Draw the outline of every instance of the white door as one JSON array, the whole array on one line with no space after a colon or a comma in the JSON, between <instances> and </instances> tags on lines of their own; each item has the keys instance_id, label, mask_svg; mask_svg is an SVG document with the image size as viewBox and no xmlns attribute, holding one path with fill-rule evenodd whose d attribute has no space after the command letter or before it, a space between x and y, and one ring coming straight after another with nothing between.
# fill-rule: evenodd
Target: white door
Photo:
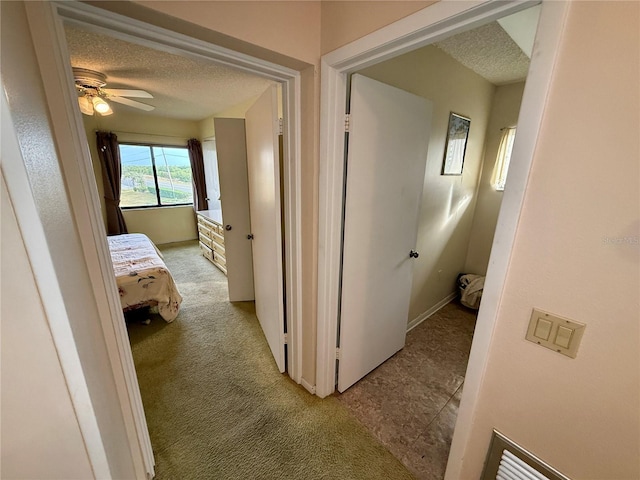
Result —
<instances>
[{"instance_id":1,"label":"white door","mask_svg":"<svg viewBox=\"0 0 640 480\"><path fill-rule=\"evenodd\" d=\"M248 111L245 118L250 207L251 217L256 314L274 357L280 372L285 371L284 315L282 252L281 212L278 135L277 100L276 86L269 88Z\"/></svg>"},{"instance_id":2,"label":"white door","mask_svg":"<svg viewBox=\"0 0 640 480\"><path fill-rule=\"evenodd\" d=\"M245 123L243 119L214 118L217 153L217 168L219 175L219 186L223 221L224 225L225 253L228 283L229 300L233 302L254 300L254 290L252 248L251 241L247 237L251 232L249 197L245 132Z\"/></svg>"},{"instance_id":3,"label":"white door","mask_svg":"<svg viewBox=\"0 0 640 480\"><path fill-rule=\"evenodd\" d=\"M409 256L416 244L418 217L425 171L431 118L432 103L423 98L359 75L353 75L351 87L350 120L346 189L340 329L340 355L338 371L338 391L344 391L403 347L405 342L412 278L412 265L415 260Z\"/></svg>"}]
</instances>

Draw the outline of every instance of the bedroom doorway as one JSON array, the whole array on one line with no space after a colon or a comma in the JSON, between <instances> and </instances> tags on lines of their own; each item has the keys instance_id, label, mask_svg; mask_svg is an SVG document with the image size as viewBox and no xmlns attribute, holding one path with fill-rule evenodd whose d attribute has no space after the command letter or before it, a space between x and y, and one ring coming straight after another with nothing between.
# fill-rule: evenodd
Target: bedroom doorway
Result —
<instances>
[{"instance_id":1,"label":"bedroom doorway","mask_svg":"<svg viewBox=\"0 0 640 480\"><path fill-rule=\"evenodd\" d=\"M108 157L101 151L107 147L119 150L121 175L119 200L123 223L131 234L144 234L159 246L198 239L202 254L227 277L229 301L255 301L257 315L280 371L285 372L285 323L283 253L283 223L280 150L278 136L282 109L280 88L271 80L236 70L221 64L187 58L66 24L65 32L80 101L90 99L94 108L82 109L87 139L93 159L97 188L105 192L102 208L109 221L112 183L107 167ZM151 288L135 289L127 274L117 278L124 309L133 309L159 300L150 296ZM93 133L108 131L116 145L101 146L101 133ZM205 139L217 148L207 151L207 163L198 159L206 157L202 146ZM192 183L200 189L211 186L211 194L192 190ZM123 233L121 229L108 224L109 233ZM101 114L100 102L107 104L110 109ZM195 176L203 167L204 180ZM143 87L138 90L123 87ZM159 303L160 313L165 304Z\"/></svg>"},{"instance_id":2,"label":"bedroom doorway","mask_svg":"<svg viewBox=\"0 0 640 480\"><path fill-rule=\"evenodd\" d=\"M118 292L113 279L103 227L101 227L99 202L93 179L90 158L83 138L80 117L76 107L77 95L73 87L73 78L65 60L64 21L79 25L94 31L108 31L120 38L139 39L144 36L142 43L154 43L174 52L180 50L190 56L225 62L282 84L285 109L283 129L285 134L284 155L285 184L284 191L288 208L284 217L287 264L287 301L290 356L290 376L297 382L301 382L298 346L300 300L299 201L299 109L298 91L300 78L299 73L291 68L227 50L199 40L186 41L178 34L81 3L58 3L54 4L25 5L31 26L31 35L37 52L42 74L48 78L46 94L56 121L55 138L65 157L74 160L65 162L61 169L64 176L77 180L78 187L70 200L76 224L82 233L82 256L99 276L92 278L92 285L101 314L100 321L119 390L118 395L128 422L131 453L138 460L141 448L146 472L153 475L153 460L130 351L127 345L127 335L122 324L122 312L119 308ZM87 340L79 337L78 342Z\"/></svg>"}]
</instances>

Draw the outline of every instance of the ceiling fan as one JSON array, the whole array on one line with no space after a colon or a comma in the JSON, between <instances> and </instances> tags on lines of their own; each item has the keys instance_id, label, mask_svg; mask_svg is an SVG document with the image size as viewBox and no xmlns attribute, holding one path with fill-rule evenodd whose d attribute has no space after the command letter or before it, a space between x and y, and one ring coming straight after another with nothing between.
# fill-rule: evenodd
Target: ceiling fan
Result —
<instances>
[{"instance_id":1,"label":"ceiling fan","mask_svg":"<svg viewBox=\"0 0 640 480\"><path fill-rule=\"evenodd\" d=\"M106 85L106 75L96 71L81 68L73 67L75 83L78 94L78 102L82 113L91 116L96 112L103 116L111 115L113 112L107 100L143 110L148 111L154 110L155 107L124 97L143 98L154 98L151 94L143 90L123 89L112 89L104 88Z\"/></svg>"}]
</instances>

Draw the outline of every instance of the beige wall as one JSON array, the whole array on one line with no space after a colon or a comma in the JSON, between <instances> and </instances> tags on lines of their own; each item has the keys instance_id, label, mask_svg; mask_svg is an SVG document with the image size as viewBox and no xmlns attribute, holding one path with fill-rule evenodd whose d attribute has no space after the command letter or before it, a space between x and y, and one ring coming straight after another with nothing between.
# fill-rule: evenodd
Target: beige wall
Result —
<instances>
[{"instance_id":1,"label":"beige wall","mask_svg":"<svg viewBox=\"0 0 640 480\"><path fill-rule=\"evenodd\" d=\"M199 137L201 140L208 139L215 137L215 133L214 118L240 118L244 119L247 111L255 102L259 97L259 95L247 100L215 114L198 122ZM281 116L281 105L279 105L279 113Z\"/></svg>"},{"instance_id":2,"label":"beige wall","mask_svg":"<svg viewBox=\"0 0 640 480\"><path fill-rule=\"evenodd\" d=\"M91 117L83 115L84 124L90 149L97 186L100 195L103 217L106 226L106 217L104 203L104 191L100 161L97 155L95 130L115 131L120 142L133 142L168 145L185 146L189 138L199 138L199 122L157 117L135 113L124 107L114 106L115 114L105 117L95 115ZM197 231L195 215L192 207L173 207L134 209L124 209L123 213L129 233L145 233L155 244L162 244L197 239Z\"/></svg>"},{"instance_id":3,"label":"beige wall","mask_svg":"<svg viewBox=\"0 0 640 480\"><path fill-rule=\"evenodd\" d=\"M436 2L423 0L367 1L323 1L321 3L321 54L326 54L363 36L420 10Z\"/></svg>"},{"instance_id":4,"label":"beige wall","mask_svg":"<svg viewBox=\"0 0 640 480\"><path fill-rule=\"evenodd\" d=\"M197 238L197 227L195 214L192 206L173 206L171 207L136 209L128 209L123 211L129 233L144 233L157 245L183 241L194 240Z\"/></svg>"},{"instance_id":5,"label":"beige wall","mask_svg":"<svg viewBox=\"0 0 640 480\"><path fill-rule=\"evenodd\" d=\"M317 63L320 49L320 1L209 1L205 2L191 1L136 1L140 5L193 23L232 37L311 64Z\"/></svg>"},{"instance_id":6,"label":"beige wall","mask_svg":"<svg viewBox=\"0 0 640 480\"><path fill-rule=\"evenodd\" d=\"M477 200L471 234L464 270L465 272L485 275L486 273L503 193L492 187L491 182L503 128L513 126L517 124L524 86L524 82L496 87L487 133L481 177L478 187Z\"/></svg>"},{"instance_id":7,"label":"beige wall","mask_svg":"<svg viewBox=\"0 0 640 480\"><path fill-rule=\"evenodd\" d=\"M26 251L6 188L4 178L0 175L1 183L2 255L1 358L2 367L1 386L1 432L2 440L0 477L5 478L47 478L88 479L93 475L76 416Z\"/></svg>"},{"instance_id":8,"label":"beige wall","mask_svg":"<svg viewBox=\"0 0 640 480\"><path fill-rule=\"evenodd\" d=\"M419 221L417 248L421 255L415 262L409 317L410 321L429 311L456 290L455 283L457 275L463 271L473 219L476 190L481 167L485 136L495 87L489 82L460 64L436 47L429 46L363 70L362 74L434 101L432 125ZM470 133L466 152L462 176L441 176L449 116L451 111L467 116L471 119Z\"/></svg>"},{"instance_id":9,"label":"beige wall","mask_svg":"<svg viewBox=\"0 0 640 480\"><path fill-rule=\"evenodd\" d=\"M479 478L492 429L496 428L573 479L640 479L640 334L639 307L640 261L639 257L640 153L640 4L636 2L572 2L538 141L503 295L499 308L487 365L460 472L450 478ZM534 306L587 324L577 358L571 359L524 340L530 313Z\"/></svg>"}]
</instances>

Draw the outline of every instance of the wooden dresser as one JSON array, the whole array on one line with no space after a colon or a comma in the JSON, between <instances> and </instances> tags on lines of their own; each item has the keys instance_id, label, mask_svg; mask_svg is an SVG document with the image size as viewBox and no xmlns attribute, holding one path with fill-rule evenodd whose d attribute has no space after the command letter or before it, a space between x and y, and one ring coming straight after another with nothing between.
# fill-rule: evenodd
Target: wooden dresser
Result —
<instances>
[{"instance_id":1,"label":"wooden dresser","mask_svg":"<svg viewBox=\"0 0 640 480\"><path fill-rule=\"evenodd\" d=\"M224 227L222 221L221 210L207 210L197 212L198 230L200 247L202 254L221 270L226 275L227 273L224 237Z\"/></svg>"}]
</instances>

